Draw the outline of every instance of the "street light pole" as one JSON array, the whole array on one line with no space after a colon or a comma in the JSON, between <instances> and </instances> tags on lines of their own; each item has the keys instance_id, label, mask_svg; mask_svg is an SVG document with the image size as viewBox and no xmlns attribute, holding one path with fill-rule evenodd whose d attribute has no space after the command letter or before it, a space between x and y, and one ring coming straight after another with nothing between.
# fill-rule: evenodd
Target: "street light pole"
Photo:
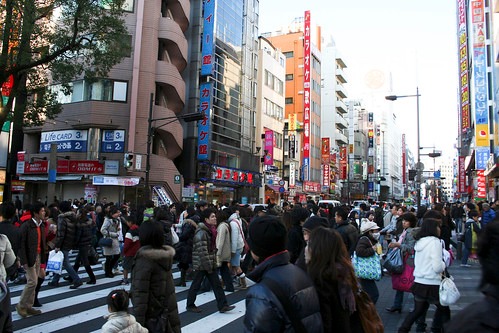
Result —
<instances>
[{"instance_id":1,"label":"street light pole","mask_svg":"<svg viewBox=\"0 0 499 333\"><path fill-rule=\"evenodd\" d=\"M416 169L417 171L416 175L417 191L417 204L418 210L421 205L421 171L420 148L420 115L419 98L420 96L418 87L416 87L416 95L395 95L385 96L386 100L394 101L399 98L412 97L416 97L416 105L417 119L416 123L417 129L417 165Z\"/></svg>"}]
</instances>

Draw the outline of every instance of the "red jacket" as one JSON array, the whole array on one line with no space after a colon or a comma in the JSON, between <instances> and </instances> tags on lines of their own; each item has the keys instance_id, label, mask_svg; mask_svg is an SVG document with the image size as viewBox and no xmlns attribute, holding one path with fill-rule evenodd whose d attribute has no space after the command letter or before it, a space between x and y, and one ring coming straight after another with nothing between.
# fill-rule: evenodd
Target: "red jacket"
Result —
<instances>
[{"instance_id":1,"label":"red jacket","mask_svg":"<svg viewBox=\"0 0 499 333\"><path fill-rule=\"evenodd\" d=\"M129 257L134 257L140 247L139 234L138 229L140 228L136 225L132 225L126 234L125 237L123 250L124 256Z\"/></svg>"}]
</instances>

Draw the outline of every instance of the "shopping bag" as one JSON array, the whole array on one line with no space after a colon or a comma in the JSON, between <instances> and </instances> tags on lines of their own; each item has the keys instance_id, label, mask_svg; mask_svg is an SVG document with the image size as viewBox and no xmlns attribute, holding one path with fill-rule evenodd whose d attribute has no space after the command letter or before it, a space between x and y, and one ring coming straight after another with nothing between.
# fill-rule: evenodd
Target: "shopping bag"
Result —
<instances>
[{"instance_id":1,"label":"shopping bag","mask_svg":"<svg viewBox=\"0 0 499 333\"><path fill-rule=\"evenodd\" d=\"M459 300L460 296L460 293L455 284L452 278L453 277L444 277L441 282L440 284L439 291L439 296L440 304L443 306L447 306L451 305L455 303Z\"/></svg>"},{"instance_id":2,"label":"shopping bag","mask_svg":"<svg viewBox=\"0 0 499 333\"><path fill-rule=\"evenodd\" d=\"M383 267L389 272L393 274L400 274L402 273L404 268L403 261L400 248L395 248L388 252L384 264L383 262Z\"/></svg>"},{"instance_id":3,"label":"shopping bag","mask_svg":"<svg viewBox=\"0 0 499 333\"><path fill-rule=\"evenodd\" d=\"M369 257L358 257L355 251L353 255L352 261L354 268L355 273L358 278L369 280L374 280L378 281L381 277L381 266L379 256L375 254Z\"/></svg>"},{"instance_id":4,"label":"shopping bag","mask_svg":"<svg viewBox=\"0 0 499 333\"><path fill-rule=\"evenodd\" d=\"M403 270L401 274L392 274L392 287L394 290L406 292L410 292L410 289L414 281L414 277L413 274L414 270L414 266L407 263L407 259L411 256L407 255L404 258L404 266Z\"/></svg>"},{"instance_id":5,"label":"shopping bag","mask_svg":"<svg viewBox=\"0 0 499 333\"><path fill-rule=\"evenodd\" d=\"M49 255L48 260L46 266L46 272L53 272L57 274L61 274L64 259L64 255L61 251L55 252L57 251L53 250L49 252Z\"/></svg>"},{"instance_id":6,"label":"shopping bag","mask_svg":"<svg viewBox=\"0 0 499 333\"><path fill-rule=\"evenodd\" d=\"M172 240L172 244L174 245L178 243L179 241L179 237L175 230L175 228L172 224L171 230Z\"/></svg>"}]
</instances>

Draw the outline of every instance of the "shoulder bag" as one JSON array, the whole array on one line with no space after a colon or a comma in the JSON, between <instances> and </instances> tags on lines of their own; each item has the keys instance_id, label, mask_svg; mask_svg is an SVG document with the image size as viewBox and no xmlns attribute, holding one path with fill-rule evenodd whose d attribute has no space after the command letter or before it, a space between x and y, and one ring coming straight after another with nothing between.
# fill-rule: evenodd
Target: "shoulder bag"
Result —
<instances>
[{"instance_id":1,"label":"shoulder bag","mask_svg":"<svg viewBox=\"0 0 499 333\"><path fill-rule=\"evenodd\" d=\"M283 307L296 333L306 333L307 331L301 321L298 317L295 310L292 305L291 301L285 294L279 284L272 280L268 278L261 280L261 283L267 286L270 290L277 298Z\"/></svg>"},{"instance_id":2,"label":"shoulder bag","mask_svg":"<svg viewBox=\"0 0 499 333\"><path fill-rule=\"evenodd\" d=\"M113 242L112 238L106 237L104 237L99 240L98 245L102 247L112 247Z\"/></svg>"},{"instance_id":3,"label":"shoulder bag","mask_svg":"<svg viewBox=\"0 0 499 333\"><path fill-rule=\"evenodd\" d=\"M366 257L358 257L355 251L353 255L352 261L354 268L355 273L358 278L368 280L374 280L379 281L382 275L381 272L381 266L379 257L376 252L372 256ZM372 246L371 241L366 237L369 241Z\"/></svg>"},{"instance_id":4,"label":"shoulder bag","mask_svg":"<svg viewBox=\"0 0 499 333\"><path fill-rule=\"evenodd\" d=\"M442 306L448 306L454 304L458 301L460 297L460 293L455 284L452 277L443 276L443 278L440 284L439 291L439 301Z\"/></svg>"},{"instance_id":5,"label":"shoulder bag","mask_svg":"<svg viewBox=\"0 0 499 333\"><path fill-rule=\"evenodd\" d=\"M388 252L385 262L383 263L383 267L389 272L393 274L400 274L402 273L404 268L403 261L400 248L393 248L392 250Z\"/></svg>"}]
</instances>

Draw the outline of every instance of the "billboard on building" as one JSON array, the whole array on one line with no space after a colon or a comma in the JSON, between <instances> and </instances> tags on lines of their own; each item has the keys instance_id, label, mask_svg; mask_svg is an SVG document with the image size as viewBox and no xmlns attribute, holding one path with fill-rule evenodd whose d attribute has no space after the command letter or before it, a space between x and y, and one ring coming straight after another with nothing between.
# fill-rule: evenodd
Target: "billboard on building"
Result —
<instances>
[{"instance_id":1,"label":"billboard on building","mask_svg":"<svg viewBox=\"0 0 499 333\"><path fill-rule=\"evenodd\" d=\"M265 133L264 149L265 154L264 159L264 165L273 165L274 161L273 160L274 137L274 132L271 130L266 130Z\"/></svg>"},{"instance_id":2,"label":"billboard on building","mask_svg":"<svg viewBox=\"0 0 499 333\"><path fill-rule=\"evenodd\" d=\"M310 11L305 11L304 28L304 99L304 126L303 151L303 180L306 181L310 180L310 118L311 96L311 90L310 88L311 82L311 22Z\"/></svg>"},{"instance_id":3,"label":"billboard on building","mask_svg":"<svg viewBox=\"0 0 499 333\"><path fill-rule=\"evenodd\" d=\"M201 46L201 55L202 59L201 68L201 75L212 75L214 70L214 65L215 61L214 56L214 28L215 24L214 20L215 16L215 0L205 0L204 3L203 28L203 32Z\"/></svg>"},{"instance_id":4,"label":"billboard on building","mask_svg":"<svg viewBox=\"0 0 499 333\"><path fill-rule=\"evenodd\" d=\"M205 115L204 119L198 122L198 134L197 157L198 160L208 160L210 157L210 127L212 96L212 82L205 82L200 84L200 108L199 112L204 112Z\"/></svg>"},{"instance_id":5,"label":"billboard on building","mask_svg":"<svg viewBox=\"0 0 499 333\"><path fill-rule=\"evenodd\" d=\"M466 0L458 0L458 30L459 64L459 70L460 104L460 117L461 131L467 130L470 126L470 114L469 77L468 54L468 30L467 23Z\"/></svg>"}]
</instances>

